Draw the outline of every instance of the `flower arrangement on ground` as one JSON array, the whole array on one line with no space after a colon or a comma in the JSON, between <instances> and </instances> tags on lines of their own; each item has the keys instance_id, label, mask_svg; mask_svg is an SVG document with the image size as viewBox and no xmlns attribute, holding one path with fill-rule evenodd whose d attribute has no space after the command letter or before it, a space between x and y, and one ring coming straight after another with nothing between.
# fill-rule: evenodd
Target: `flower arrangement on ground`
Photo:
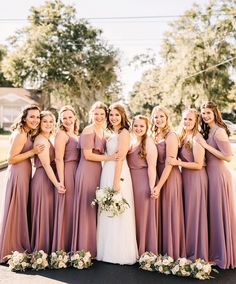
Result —
<instances>
[{"instance_id":1,"label":"flower arrangement on ground","mask_svg":"<svg viewBox=\"0 0 236 284\"><path fill-rule=\"evenodd\" d=\"M43 251L44 250L38 250L40 251L35 251L35 252L31 254L31 265L32 269L36 270L36 271L45 269L46 268L49 266L48 259L48 254Z\"/></svg>"},{"instance_id":2,"label":"flower arrangement on ground","mask_svg":"<svg viewBox=\"0 0 236 284\"><path fill-rule=\"evenodd\" d=\"M92 264L91 260L91 256L90 252L87 252L83 250L79 251L73 252L70 258L71 266L78 269L82 269L90 267Z\"/></svg>"},{"instance_id":3,"label":"flower arrangement on ground","mask_svg":"<svg viewBox=\"0 0 236 284\"><path fill-rule=\"evenodd\" d=\"M165 255L164 256L160 255L156 256L156 255L150 252L144 252L139 259L140 268L150 271L157 271L161 273L167 274L172 274L177 276L190 277L196 278L202 280L213 278L211 275L212 270L217 273L219 272L215 269L212 269L212 265L209 263L201 259L198 259L194 262L185 258L179 258L175 261L171 256Z\"/></svg>"},{"instance_id":4,"label":"flower arrangement on ground","mask_svg":"<svg viewBox=\"0 0 236 284\"><path fill-rule=\"evenodd\" d=\"M101 211L103 211L107 212L109 217L113 217L122 214L125 210L129 208L129 205L125 198L124 199L121 193L122 192L117 192L112 189L114 188L108 187L100 188L98 187L96 191L96 198L92 201L91 205L94 206L98 204Z\"/></svg>"},{"instance_id":5,"label":"flower arrangement on ground","mask_svg":"<svg viewBox=\"0 0 236 284\"><path fill-rule=\"evenodd\" d=\"M58 269L62 268L66 268L68 266L69 262L69 254L62 250L58 250L60 251L53 252L51 253L50 258L50 268Z\"/></svg>"},{"instance_id":6,"label":"flower arrangement on ground","mask_svg":"<svg viewBox=\"0 0 236 284\"><path fill-rule=\"evenodd\" d=\"M31 267L30 262L30 258L29 254L26 251L24 252L13 251L11 255L7 255L6 257L8 260L8 262L7 262L11 271L25 271L26 269Z\"/></svg>"}]
</instances>

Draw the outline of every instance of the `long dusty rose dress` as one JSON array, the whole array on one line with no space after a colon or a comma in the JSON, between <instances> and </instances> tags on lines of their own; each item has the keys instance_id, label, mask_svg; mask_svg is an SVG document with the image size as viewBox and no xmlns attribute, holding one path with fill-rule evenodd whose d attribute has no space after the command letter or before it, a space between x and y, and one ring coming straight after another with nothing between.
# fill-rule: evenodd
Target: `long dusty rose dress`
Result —
<instances>
[{"instance_id":1,"label":"long dusty rose dress","mask_svg":"<svg viewBox=\"0 0 236 284\"><path fill-rule=\"evenodd\" d=\"M96 257L96 230L97 218L96 216L97 210L95 207L91 207L91 203L95 197L95 192L100 183L100 179L102 167L101 162L93 161L86 160L83 153L83 149L92 149L93 152L97 154L105 154L105 146L106 142L104 138L100 138L94 133L88 134L81 134L79 143L81 150L81 156L78 168L77 169L75 179L75 193L74 202L73 225L72 242L71 251L84 250L90 251L92 257Z\"/></svg>"},{"instance_id":2,"label":"long dusty rose dress","mask_svg":"<svg viewBox=\"0 0 236 284\"><path fill-rule=\"evenodd\" d=\"M150 191L148 173L148 165L146 159L141 159L138 154L140 150L140 145L128 152L127 161L130 169L132 181L134 196L134 200L136 223L136 233L139 255L141 255L146 251L150 251L156 254L160 253L159 252L158 247L159 236L158 238L158 220L159 216L158 212L159 208L159 200L150 197Z\"/></svg>"},{"instance_id":3,"label":"long dusty rose dress","mask_svg":"<svg viewBox=\"0 0 236 284\"><path fill-rule=\"evenodd\" d=\"M49 179L38 157L39 156L35 156L35 161L34 161L36 169L35 173L32 179L31 188L31 218L32 224L31 243L31 247L32 251L44 250L47 253L51 253L53 232L54 220L54 193L55 189L53 184ZM50 147L49 151L51 166L55 171L55 152L54 147L50 142Z\"/></svg>"},{"instance_id":4,"label":"long dusty rose dress","mask_svg":"<svg viewBox=\"0 0 236 284\"><path fill-rule=\"evenodd\" d=\"M185 239L184 215L183 208L182 185L182 179L180 171L177 166L173 166L172 170L167 180L163 186L160 197L161 201L161 209L162 215L161 219L162 245L162 254L167 254L175 259L186 256ZM157 171L159 179L164 169L166 158L166 143L164 139L157 144L158 155L157 166Z\"/></svg>"},{"instance_id":5,"label":"long dusty rose dress","mask_svg":"<svg viewBox=\"0 0 236 284\"><path fill-rule=\"evenodd\" d=\"M194 260L200 258L208 261L208 219L207 212L208 204L207 206L208 190L208 179L205 167L201 167L203 168L199 170L195 170L184 168L182 168L182 176L184 196L184 208L185 222L186 244L186 254L188 259ZM185 144L181 148L179 152L179 156L183 162L194 162L194 158L192 149Z\"/></svg>"},{"instance_id":6,"label":"long dusty rose dress","mask_svg":"<svg viewBox=\"0 0 236 284\"><path fill-rule=\"evenodd\" d=\"M210 243L209 250L209 259L217 264L221 268L223 269L236 267L236 215L235 204L233 204L233 196L232 177L229 171L226 167L223 160L219 159L208 151L206 151L207 165L207 170L209 181L209 238ZM226 155L233 155L229 141L220 141L215 135L219 126L216 125L211 131L207 140L208 144L220 151Z\"/></svg>"},{"instance_id":7,"label":"long dusty rose dress","mask_svg":"<svg viewBox=\"0 0 236 284\"><path fill-rule=\"evenodd\" d=\"M64 182L66 190L66 194L60 194L57 192L55 192L55 210L54 231L53 238L52 251L61 250L65 251L70 252L71 248L72 235L73 221L73 208L74 202L75 180L75 176L76 170L78 166L79 156L78 142L78 138L70 136L66 144L64 158Z\"/></svg>"},{"instance_id":8,"label":"long dusty rose dress","mask_svg":"<svg viewBox=\"0 0 236 284\"><path fill-rule=\"evenodd\" d=\"M2 225L0 239L0 262L6 261L6 259L3 260L4 256L11 254L12 251L16 251L22 252L26 250L30 252L30 244L28 222L28 212L27 212L30 182L31 178L32 167L30 158L8 167L8 174L6 188L6 192ZM29 136L21 152L22 153L26 152L32 149L33 144Z\"/></svg>"}]
</instances>

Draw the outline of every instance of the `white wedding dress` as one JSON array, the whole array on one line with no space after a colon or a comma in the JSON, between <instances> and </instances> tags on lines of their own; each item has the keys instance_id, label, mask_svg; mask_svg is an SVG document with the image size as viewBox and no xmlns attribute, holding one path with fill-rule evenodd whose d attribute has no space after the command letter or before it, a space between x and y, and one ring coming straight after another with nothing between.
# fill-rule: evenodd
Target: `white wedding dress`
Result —
<instances>
[{"instance_id":1,"label":"white wedding dress","mask_svg":"<svg viewBox=\"0 0 236 284\"><path fill-rule=\"evenodd\" d=\"M121 192L123 196L128 202L130 206L125 212L118 216L113 217L109 217L106 213L98 211L97 240L97 260L118 264L133 264L137 261L138 255L137 243L136 238L135 218L132 183L130 173L126 160L124 160L122 168L121 178L124 179L121 183ZM115 161L106 161L103 166L101 178L100 187L113 186L113 181L115 170ZM114 134L108 139L106 147L108 155L111 155L117 151L118 145L118 134Z\"/></svg>"}]
</instances>

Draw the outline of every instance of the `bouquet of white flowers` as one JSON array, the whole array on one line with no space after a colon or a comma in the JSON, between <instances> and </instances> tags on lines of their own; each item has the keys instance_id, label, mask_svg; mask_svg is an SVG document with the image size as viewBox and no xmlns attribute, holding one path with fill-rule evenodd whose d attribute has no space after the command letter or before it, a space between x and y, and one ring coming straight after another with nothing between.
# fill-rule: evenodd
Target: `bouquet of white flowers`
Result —
<instances>
[{"instance_id":1,"label":"bouquet of white flowers","mask_svg":"<svg viewBox=\"0 0 236 284\"><path fill-rule=\"evenodd\" d=\"M117 192L113 190L114 189L110 187L107 187L103 188L97 188L96 193L96 198L92 201L91 205L94 206L97 204L99 205L101 211L103 211L107 212L109 217L113 217L122 214L125 210L129 208L129 205L125 198L124 199L121 193L122 192Z\"/></svg>"},{"instance_id":2,"label":"bouquet of white flowers","mask_svg":"<svg viewBox=\"0 0 236 284\"><path fill-rule=\"evenodd\" d=\"M69 261L69 254L62 250L54 252L52 252L50 256L50 268L58 269L62 268L66 268Z\"/></svg>"},{"instance_id":3,"label":"bouquet of white flowers","mask_svg":"<svg viewBox=\"0 0 236 284\"><path fill-rule=\"evenodd\" d=\"M140 268L144 269L142 270L155 271L155 264L157 260L157 256L151 252L146 252L142 254L139 259Z\"/></svg>"},{"instance_id":4,"label":"bouquet of white flowers","mask_svg":"<svg viewBox=\"0 0 236 284\"><path fill-rule=\"evenodd\" d=\"M28 268L30 268L30 256L25 252L21 253L17 251L14 251L11 255L7 255L6 257L8 260L8 262L7 262L11 271L24 271Z\"/></svg>"},{"instance_id":5,"label":"bouquet of white flowers","mask_svg":"<svg viewBox=\"0 0 236 284\"><path fill-rule=\"evenodd\" d=\"M72 254L70 260L72 268L73 267L78 269L82 269L90 267L92 264L91 260L91 256L90 252L87 252L83 250L79 251L77 251Z\"/></svg>"},{"instance_id":6,"label":"bouquet of white flowers","mask_svg":"<svg viewBox=\"0 0 236 284\"><path fill-rule=\"evenodd\" d=\"M35 252L31 254L31 265L32 269L36 270L36 271L45 269L46 268L49 266L48 259L48 254L43 251L44 250L38 250L40 251L35 251Z\"/></svg>"},{"instance_id":7,"label":"bouquet of white flowers","mask_svg":"<svg viewBox=\"0 0 236 284\"><path fill-rule=\"evenodd\" d=\"M174 275L186 277L191 275L191 267L192 261L185 258L179 258L174 262L173 267L171 270L172 274Z\"/></svg>"},{"instance_id":8,"label":"bouquet of white flowers","mask_svg":"<svg viewBox=\"0 0 236 284\"><path fill-rule=\"evenodd\" d=\"M157 272L163 273L167 275L171 274L171 270L173 267L174 263L174 259L171 257L167 255L161 256L163 255L158 255L157 258L157 260L155 264L155 268Z\"/></svg>"},{"instance_id":9,"label":"bouquet of white flowers","mask_svg":"<svg viewBox=\"0 0 236 284\"><path fill-rule=\"evenodd\" d=\"M194 279L195 278L202 280L213 278L214 277L210 276L211 272L213 271L217 273L219 272L215 269L212 269L212 265L211 264L207 262L202 259L198 259L193 263L191 265L191 275Z\"/></svg>"}]
</instances>

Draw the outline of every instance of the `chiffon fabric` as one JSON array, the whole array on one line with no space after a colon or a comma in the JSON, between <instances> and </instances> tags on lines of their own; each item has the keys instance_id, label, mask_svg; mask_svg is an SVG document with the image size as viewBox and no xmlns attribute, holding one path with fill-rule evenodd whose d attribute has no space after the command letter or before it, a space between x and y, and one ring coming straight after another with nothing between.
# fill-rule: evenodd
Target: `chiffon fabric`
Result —
<instances>
[{"instance_id":1,"label":"chiffon fabric","mask_svg":"<svg viewBox=\"0 0 236 284\"><path fill-rule=\"evenodd\" d=\"M132 183L129 168L125 159L122 166L121 178L123 179L120 184L120 190L122 195L126 199L130 206L125 212L118 216L111 218L105 213L99 210L98 215L97 238L97 260L119 264L134 264L137 260L138 256L138 252L136 238L135 218L133 194ZM114 178L116 163L115 161L106 161L104 164L101 177L100 187L112 187ZM118 148L118 134L113 134L107 142L107 154L110 155L114 154Z\"/></svg>"},{"instance_id":2,"label":"chiffon fabric","mask_svg":"<svg viewBox=\"0 0 236 284\"><path fill-rule=\"evenodd\" d=\"M100 154L104 154L106 141L104 138L101 138L94 132L90 134L81 134L80 138L79 143L81 150L81 156L79 164L76 172L75 179L75 193L74 200L73 223L72 243L71 250L74 252L79 250L83 250L90 251L92 257L96 257L97 252L96 245L97 210L96 207L92 207L91 203L95 197L95 192L97 187L99 187L102 168L101 162L93 161L86 160L83 153L83 149L92 149L93 153Z\"/></svg>"},{"instance_id":3,"label":"chiffon fabric","mask_svg":"<svg viewBox=\"0 0 236 284\"><path fill-rule=\"evenodd\" d=\"M160 203L158 199L151 198L151 193L149 185L148 169L148 165L146 159L141 159L139 155L140 149L140 145L133 149L128 152L127 159L131 174L134 196L134 202L136 222L136 233L139 255L141 255L146 251L150 251L158 255L159 251L158 244L159 240L158 231L158 220L160 216L159 211Z\"/></svg>"},{"instance_id":4,"label":"chiffon fabric","mask_svg":"<svg viewBox=\"0 0 236 284\"><path fill-rule=\"evenodd\" d=\"M47 253L51 253L54 221L54 194L55 190L54 186L48 177L46 173L38 156L35 156L34 162L36 169L34 175L32 179L31 190L31 220L32 224L31 245L32 252L42 250ZM55 172L55 152L54 147L49 140L50 144L49 153L51 165Z\"/></svg>"},{"instance_id":5,"label":"chiffon fabric","mask_svg":"<svg viewBox=\"0 0 236 284\"><path fill-rule=\"evenodd\" d=\"M188 169L182 167L182 175L184 198L185 231L186 235L186 254L188 259L195 260L199 258L208 261L208 216L207 212L208 202L208 179L205 167L199 170ZM194 158L192 149L185 143L180 149L179 156L183 162L194 162Z\"/></svg>"},{"instance_id":6,"label":"chiffon fabric","mask_svg":"<svg viewBox=\"0 0 236 284\"><path fill-rule=\"evenodd\" d=\"M72 137L68 136L69 138L67 142L65 147L64 160L64 183L66 190L66 194L61 194L56 191L55 194L55 217L53 238L52 251L63 250L69 252L71 249L73 222L72 223L73 217L74 193L75 189L75 176L78 165L79 158L78 139L77 137Z\"/></svg>"},{"instance_id":7,"label":"chiffon fabric","mask_svg":"<svg viewBox=\"0 0 236 284\"><path fill-rule=\"evenodd\" d=\"M161 253L169 255L175 259L186 256L185 238L184 215L183 208L182 185L182 179L180 171L177 166L173 166L170 174L168 178L162 188L160 196L161 202L161 226L162 242ZM159 179L165 167L166 155L166 144L165 140L161 140L156 146L158 151L157 167L157 171Z\"/></svg>"},{"instance_id":8,"label":"chiffon fabric","mask_svg":"<svg viewBox=\"0 0 236 284\"><path fill-rule=\"evenodd\" d=\"M225 165L223 160L219 159L208 151L206 151L207 165L207 170L209 181L209 245L209 259L221 268L223 269L236 267L236 215L233 195L232 178L231 174ZM227 156L232 154L232 150L229 141L222 141L216 137L216 133L220 126L215 125L215 126L211 131L207 140L207 143Z\"/></svg>"},{"instance_id":9,"label":"chiffon fabric","mask_svg":"<svg viewBox=\"0 0 236 284\"><path fill-rule=\"evenodd\" d=\"M14 251L22 252L26 251L30 252L30 245L28 215L28 204L29 190L31 177L32 167L30 157L18 163L13 165L9 165L7 175L6 191L3 216L0 239L0 262L4 262L8 259L4 259L5 256L10 254ZM22 149L21 154L28 151L32 149L33 145L30 137L28 137L26 142Z\"/></svg>"}]
</instances>

